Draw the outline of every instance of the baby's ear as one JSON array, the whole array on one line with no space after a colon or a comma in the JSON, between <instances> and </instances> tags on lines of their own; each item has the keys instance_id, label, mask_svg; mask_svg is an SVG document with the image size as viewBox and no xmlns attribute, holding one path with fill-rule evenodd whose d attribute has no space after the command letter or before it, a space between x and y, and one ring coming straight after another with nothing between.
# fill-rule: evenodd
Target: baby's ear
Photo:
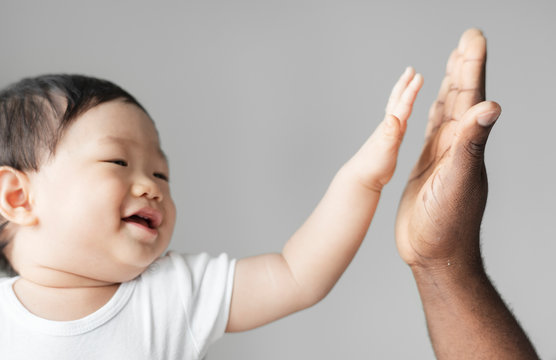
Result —
<instances>
[{"instance_id":1,"label":"baby's ear","mask_svg":"<svg viewBox=\"0 0 556 360\"><path fill-rule=\"evenodd\" d=\"M33 225L37 224L37 219L32 209L29 197L29 179L25 173L8 166L2 166L0 169L0 214L7 220L12 223L24 226Z\"/></svg>"}]
</instances>

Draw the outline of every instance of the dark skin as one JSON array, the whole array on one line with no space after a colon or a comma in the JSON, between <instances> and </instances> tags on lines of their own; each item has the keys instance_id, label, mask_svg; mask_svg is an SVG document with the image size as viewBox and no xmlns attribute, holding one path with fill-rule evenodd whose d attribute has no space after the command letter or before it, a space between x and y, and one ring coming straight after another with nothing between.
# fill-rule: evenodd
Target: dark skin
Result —
<instances>
[{"instance_id":1,"label":"dark skin","mask_svg":"<svg viewBox=\"0 0 556 360\"><path fill-rule=\"evenodd\" d=\"M539 359L532 344L493 286L485 272L480 251L480 227L486 203L488 187L484 157L484 150L491 128L502 110L497 103L485 101L486 39L478 29L469 29L462 35L457 49L451 54L437 100L433 104L430 110L423 151L411 174L400 203L396 224L396 238L399 254L412 270L423 304L433 348L438 359Z\"/></svg>"}]
</instances>

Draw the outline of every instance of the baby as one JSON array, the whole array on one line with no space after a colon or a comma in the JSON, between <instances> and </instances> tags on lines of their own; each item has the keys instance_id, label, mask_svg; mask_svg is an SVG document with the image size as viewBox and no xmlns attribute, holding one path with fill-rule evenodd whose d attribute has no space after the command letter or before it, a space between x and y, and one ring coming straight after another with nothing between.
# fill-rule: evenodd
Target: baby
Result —
<instances>
[{"instance_id":1,"label":"baby","mask_svg":"<svg viewBox=\"0 0 556 360\"><path fill-rule=\"evenodd\" d=\"M224 254L217 257L166 252L177 216L170 192L169 171L153 120L133 96L110 82L82 76L50 75L22 80L0 92L0 240L3 265L14 277L0 279L0 347L6 359L203 359L210 345L225 332L236 332L255 328L317 303L329 292L351 261L367 232L383 187L393 175L398 151L414 101L422 84L422 77L409 67L393 88L384 119L359 151L338 171L324 197L307 220L285 244L282 253L261 255L235 261Z\"/></svg>"}]
</instances>

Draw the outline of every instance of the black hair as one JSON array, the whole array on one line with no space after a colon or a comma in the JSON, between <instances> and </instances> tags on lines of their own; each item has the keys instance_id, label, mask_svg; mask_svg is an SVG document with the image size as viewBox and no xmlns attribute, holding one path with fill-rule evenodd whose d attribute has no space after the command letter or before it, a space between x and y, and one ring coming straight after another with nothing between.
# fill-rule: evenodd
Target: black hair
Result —
<instances>
[{"instance_id":1,"label":"black hair","mask_svg":"<svg viewBox=\"0 0 556 360\"><path fill-rule=\"evenodd\" d=\"M147 113L141 104L130 94L112 82L82 75L58 74L51 74L30 78L26 78L0 91L0 166L8 166L20 171L38 171L45 152L50 156L54 155L56 147L66 129L79 115L100 104L114 100L119 100L136 105L142 110ZM0 215L0 270L12 275L17 275L2 251L11 240L13 236L7 234L6 228L9 222Z\"/></svg>"}]
</instances>

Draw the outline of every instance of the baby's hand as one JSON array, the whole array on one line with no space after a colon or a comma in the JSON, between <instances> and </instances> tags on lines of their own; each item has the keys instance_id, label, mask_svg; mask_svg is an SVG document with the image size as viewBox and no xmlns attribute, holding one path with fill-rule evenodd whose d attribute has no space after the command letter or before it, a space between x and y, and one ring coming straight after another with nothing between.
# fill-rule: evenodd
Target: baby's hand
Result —
<instances>
[{"instance_id":1,"label":"baby's hand","mask_svg":"<svg viewBox=\"0 0 556 360\"><path fill-rule=\"evenodd\" d=\"M363 186L379 193L392 177L396 166L398 151L407 126L407 120L410 116L415 99L423 83L423 77L419 74L415 74L414 68L408 67L395 85L390 96L386 109L386 116L370 137L355 155L350 159L345 168L352 172Z\"/></svg>"}]
</instances>

